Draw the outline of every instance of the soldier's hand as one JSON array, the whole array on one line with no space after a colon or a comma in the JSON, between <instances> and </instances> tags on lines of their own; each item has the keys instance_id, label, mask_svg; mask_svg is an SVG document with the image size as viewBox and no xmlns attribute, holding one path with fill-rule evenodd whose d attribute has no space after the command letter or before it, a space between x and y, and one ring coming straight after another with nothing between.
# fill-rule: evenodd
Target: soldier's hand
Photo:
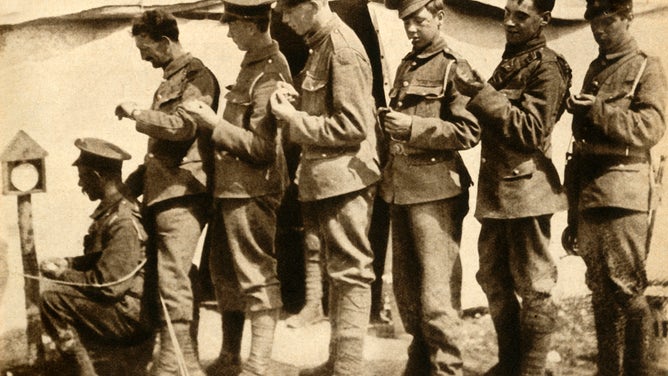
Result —
<instances>
[{"instance_id":1,"label":"soldier's hand","mask_svg":"<svg viewBox=\"0 0 668 376\"><path fill-rule=\"evenodd\" d=\"M455 88L463 95L471 97L475 96L484 86L485 82L482 78L470 65L466 60L457 60L454 79Z\"/></svg>"},{"instance_id":2,"label":"soldier's hand","mask_svg":"<svg viewBox=\"0 0 668 376\"><path fill-rule=\"evenodd\" d=\"M178 108L185 110L188 115L192 116L199 126L209 129L214 129L217 125L219 121L218 115L214 111L211 107L204 102L197 100L192 100L182 103Z\"/></svg>"},{"instance_id":3,"label":"soldier's hand","mask_svg":"<svg viewBox=\"0 0 668 376\"><path fill-rule=\"evenodd\" d=\"M283 81L278 81L276 87L276 91L286 97L290 103L295 104L298 98L299 98L299 94L294 87L290 84Z\"/></svg>"},{"instance_id":4,"label":"soldier's hand","mask_svg":"<svg viewBox=\"0 0 668 376\"><path fill-rule=\"evenodd\" d=\"M69 264L66 259L54 257L45 260L40 263L40 270L43 275L49 278L58 279L67 268L68 270Z\"/></svg>"},{"instance_id":5,"label":"soldier's hand","mask_svg":"<svg viewBox=\"0 0 668 376\"><path fill-rule=\"evenodd\" d=\"M289 124L291 123L290 119L293 117L297 110L295 108L291 103L288 95L279 89L277 89L270 97L270 103L272 112L278 119L283 121Z\"/></svg>"},{"instance_id":6,"label":"soldier's hand","mask_svg":"<svg viewBox=\"0 0 668 376\"><path fill-rule=\"evenodd\" d=\"M118 120L122 120L124 118L134 119L132 115L132 113L136 110L138 110L138 105L134 102L123 102L123 103L118 104L115 110L115 114L118 118Z\"/></svg>"},{"instance_id":7,"label":"soldier's hand","mask_svg":"<svg viewBox=\"0 0 668 376\"><path fill-rule=\"evenodd\" d=\"M412 124L412 116L399 112L390 110L391 111L387 111L383 117L383 129L389 134L392 139L405 141L410 139L411 130Z\"/></svg>"},{"instance_id":8,"label":"soldier's hand","mask_svg":"<svg viewBox=\"0 0 668 376\"><path fill-rule=\"evenodd\" d=\"M596 96L589 94L582 93L578 94L573 94L568 98L567 102L567 106L566 108L569 113L571 113L588 110L594 103Z\"/></svg>"}]
</instances>

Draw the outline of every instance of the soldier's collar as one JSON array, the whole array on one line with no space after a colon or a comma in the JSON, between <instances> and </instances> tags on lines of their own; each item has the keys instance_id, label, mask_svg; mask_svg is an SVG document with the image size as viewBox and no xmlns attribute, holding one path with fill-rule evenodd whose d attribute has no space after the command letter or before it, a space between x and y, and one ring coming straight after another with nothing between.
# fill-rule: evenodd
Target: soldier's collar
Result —
<instances>
[{"instance_id":1,"label":"soldier's collar","mask_svg":"<svg viewBox=\"0 0 668 376\"><path fill-rule=\"evenodd\" d=\"M319 29L307 34L305 37L305 43L311 48L315 47L322 43L332 32L332 31L339 26L340 18L334 13L330 20L328 21Z\"/></svg>"},{"instance_id":2,"label":"soldier's collar","mask_svg":"<svg viewBox=\"0 0 668 376\"><path fill-rule=\"evenodd\" d=\"M99 218L113 208L117 206L120 201L124 199L124 196L120 191L115 194L104 198L100 203L95 210L90 216L94 221Z\"/></svg>"},{"instance_id":3,"label":"soldier's collar","mask_svg":"<svg viewBox=\"0 0 668 376\"><path fill-rule=\"evenodd\" d=\"M433 42L421 50L414 50L410 52L406 58L409 59L426 59L431 57L439 53L448 48L445 39L440 35L435 38Z\"/></svg>"},{"instance_id":4,"label":"soldier's collar","mask_svg":"<svg viewBox=\"0 0 668 376\"><path fill-rule=\"evenodd\" d=\"M249 65L266 59L274 55L279 52L278 43L273 39L272 42L269 46L264 46L261 48L257 48L247 51L241 63L241 66L244 67Z\"/></svg>"},{"instance_id":5,"label":"soldier's collar","mask_svg":"<svg viewBox=\"0 0 668 376\"><path fill-rule=\"evenodd\" d=\"M615 60L630 53L634 53L638 50L638 46L637 42L634 38L630 38L628 41L620 46L614 51L608 52L606 53L599 49L599 53L601 58L610 61Z\"/></svg>"},{"instance_id":6,"label":"soldier's collar","mask_svg":"<svg viewBox=\"0 0 668 376\"><path fill-rule=\"evenodd\" d=\"M173 75L180 70L189 63L193 56L189 53L184 53L184 54L175 59L171 62L168 65L165 69L163 75L163 79L168 79Z\"/></svg>"},{"instance_id":7,"label":"soldier's collar","mask_svg":"<svg viewBox=\"0 0 668 376\"><path fill-rule=\"evenodd\" d=\"M506 45L504 52L502 56L503 59L511 58L518 55L537 49L544 47L546 44L546 39L542 31L540 34L525 43L515 45L507 44Z\"/></svg>"}]
</instances>

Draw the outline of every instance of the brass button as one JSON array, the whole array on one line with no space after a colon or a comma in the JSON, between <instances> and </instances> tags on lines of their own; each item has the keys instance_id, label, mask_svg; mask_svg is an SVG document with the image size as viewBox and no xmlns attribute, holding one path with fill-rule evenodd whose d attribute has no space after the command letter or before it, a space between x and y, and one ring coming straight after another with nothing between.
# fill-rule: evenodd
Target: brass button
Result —
<instances>
[{"instance_id":1,"label":"brass button","mask_svg":"<svg viewBox=\"0 0 668 376\"><path fill-rule=\"evenodd\" d=\"M321 156L322 157L327 157L327 154L326 153L322 153Z\"/></svg>"},{"instance_id":2,"label":"brass button","mask_svg":"<svg viewBox=\"0 0 668 376\"><path fill-rule=\"evenodd\" d=\"M313 49L309 49L308 52L309 54L313 54L314 50L313 52Z\"/></svg>"},{"instance_id":3,"label":"brass button","mask_svg":"<svg viewBox=\"0 0 668 376\"><path fill-rule=\"evenodd\" d=\"M514 175L519 175L519 170L515 169L512 171L513 176Z\"/></svg>"},{"instance_id":4,"label":"brass button","mask_svg":"<svg viewBox=\"0 0 668 376\"><path fill-rule=\"evenodd\" d=\"M399 108L403 106L403 102L402 101L398 101L397 104L397 108Z\"/></svg>"},{"instance_id":5,"label":"brass button","mask_svg":"<svg viewBox=\"0 0 668 376\"><path fill-rule=\"evenodd\" d=\"M403 81L402 84L403 87L407 87L409 84L409 82L407 81Z\"/></svg>"},{"instance_id":6,"label":"brass button","mask_svg":"<svg viewBox=\"0 0 668 376\"><path fill-rule=\"evenodd\" d=\"M270 57L267 61L269 64L273 63L273 61Z\"/></svg>"}]
</instances>

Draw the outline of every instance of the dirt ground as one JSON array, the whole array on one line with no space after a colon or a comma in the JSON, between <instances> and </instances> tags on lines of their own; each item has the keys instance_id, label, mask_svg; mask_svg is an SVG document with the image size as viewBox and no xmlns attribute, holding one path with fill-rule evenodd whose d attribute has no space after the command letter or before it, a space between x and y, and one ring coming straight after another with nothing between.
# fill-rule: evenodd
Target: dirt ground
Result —
<instances>
[{"instance_id":1,"label":"dirt ground","mask_svg":"<svg viewBox=\"0 0 668 376\"><path fill-rule=\"evenodd\" d=\"M558 329L554 336L551 357L552 361L548 363L553 376L586 376L594 374L595 341L588 297L566 299L561 302L558 321ZM327 342L329 334L328 323L324 322L302 329L288 329L282 320L278 326L273 354L272 376L296 376L299 369L316 365L325 360L327 356ZM489 316L483 309L469 311L463 321L463 332L465 336L461 339L466 376L479 376L496 362L495 333ZM406 349L410 341L410 336L405 334L397 338L386 338L378 333L378 327L371 327L365 345L365 376L390 376L401 375L406 359ZM64 367L56 363L50 363L45 372L36 367L28 367L23 364L23 355L26 351L24 333L19 330L13 330L0 337L0 348L4 349L0 356L0 370L12 372L14 376L25 375L60 375ZM220 317L217 312L203 309L200 327L200 349L202 364L207 365L215 359L221 340L219 329ZM248 356L250 334L247 322L242 351L244 357Z\"/></svg>"}]
</instances>

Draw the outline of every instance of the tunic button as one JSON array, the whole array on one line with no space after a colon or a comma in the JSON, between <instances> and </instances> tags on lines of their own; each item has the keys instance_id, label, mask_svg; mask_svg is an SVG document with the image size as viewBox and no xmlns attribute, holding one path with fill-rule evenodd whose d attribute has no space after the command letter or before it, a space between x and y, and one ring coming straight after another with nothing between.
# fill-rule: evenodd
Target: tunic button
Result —
<instances>
[{"instance_id":1,"label":"tunic button","mask_svg":"<svg viewBox=\"0 0 668 376\"><path fill-rule=\"evenodd\" d=\"M321 156L321 157L325 158L323 157L327 157L327 154L326 153L322 153Z\"/></svg>"},{"instance_id":2,"label":"tunic button","mask_svg":"<svg viewBox=\"0 0 668 376\"><path fill-rule=\"evenodd\" d=\"M403 81L402 85L403 87L407 87L409 84L409 82L407 81Z\"/></svg>"},{"instance_id":3,"label":"tunic button","mask_svg":"<svg viewBox=\"0 0 668 376\"><path fill-rule=\"evenodd\" d=\"M433 157L429 160L432 162L435 162L436 160L437 159Z\"/></svg>"},{"instance_id":4,"label":"tunic button","mask_svg":"<svg viewBox=\"0 0 668 376\"><path fill-rule=\"evenodd\" d=\"M147 157L149 158L153 158L154 156L154 154L152 153L148 153Z\"/></svg>"},{"instance_id":5,"label":"tunic button","mask_svg":"<svg viewBox=\"0 0 668 376\"><path fill-rule=\"evenodd\" d=\"M486 163L486 158L481 158L481 163Z\"/></svg>"},{"instance_id":6,"label":"tunic button","mask_svg":"<svg viewBox=\"0 0 668 376\"><path fill-rule=\"evenodd\" d=\"M402 101L398 101L397 104L397 108L399 108L403 106L403 102Z\"/></svg>"},{"instance_id":7,"label":"tunic button","mask_svg":"<svg viewBox=\"0 0 668 376\"><path fill-rule=\"evenodd\" d=\"M313 54L313 49L309 49L308 52L309 54Z\"/></svg>"},{"instance_id":8,"label":"tunic button","mask_svg":"<svg viewBox=\"0 0 668 376\"><path fill-rule=\"evenodd\" d=\"M411 61L411 66L416 66L417 64L417 62L413 61L412 63Z\"/></svg>"},{"instance_id":9,"label":"tunic button","mask_svg":"<svg viewBox=\"0 0 668 376\"><path fill-rule=\"evenodd\" d=\"M519 174L519 170L515 169L512 171L513 176L514 175L518 175Z\"/></svg>"},{"instance_id":10,"label":"tunic button","mask_svg":"<svg viewBox=\"0 0 668 376\"><path fill-rule=\"evenodd\" d=\"M268 62L270 65L273 61L270 57L267 62Z\"/></svg>"}]
</instances>

